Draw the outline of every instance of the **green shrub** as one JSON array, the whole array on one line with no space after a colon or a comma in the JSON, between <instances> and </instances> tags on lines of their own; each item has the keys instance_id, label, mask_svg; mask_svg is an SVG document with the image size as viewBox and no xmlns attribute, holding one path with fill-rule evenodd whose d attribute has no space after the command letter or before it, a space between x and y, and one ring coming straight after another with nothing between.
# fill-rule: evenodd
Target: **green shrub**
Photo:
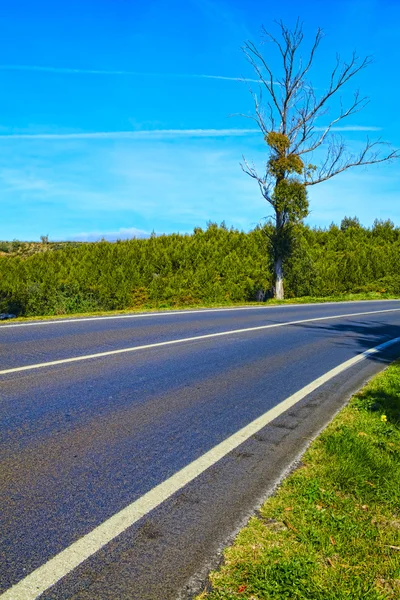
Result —
<instances>
[{"instance_id":1,"label":"green shrub","mask_svg":"<svg viewBox=\"0 0 400 600\"><path fill-rule=\"evenodd\" d=\"M263 292L267 297L272 284L271 261L268 245L268 224L263 228L258 227L248 233L209 223L206 229L196 228L192 235L172 234L112 243L104 241L93 243L50 243L43 246L20 242L2 243L11 250L0 258L0 311L26 316L61 314L142 307L172 306L186 304L242 302L259 299ZM383 294L400 294L400 230L389 221L376 221L372 229L351 226L339 228L333 224L328 230L299 226L296 233L294 251L285 268L285 291L287 297L315 296L321 297L360 292L377 292Z\"/></svg>"}]
</instances>

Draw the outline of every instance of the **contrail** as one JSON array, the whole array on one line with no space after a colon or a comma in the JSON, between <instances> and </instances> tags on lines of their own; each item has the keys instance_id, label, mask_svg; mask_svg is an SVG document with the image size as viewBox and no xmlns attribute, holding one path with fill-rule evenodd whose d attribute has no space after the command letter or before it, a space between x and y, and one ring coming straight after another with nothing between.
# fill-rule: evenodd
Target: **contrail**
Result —
<instances>
[{"instance_id":1,"label":"contrail","mask_svg":"<svg viewBox=\"0 0 400 600\"><path fill-rule=\"evenodd\" d=\"M256 133L260 130L254 129L169 129L164 130L149 130L127 131L114 131L59 133L41 133L31 134L21 133L0 135L0 139L22 139L27 140L31 139L56 140L81 139L147 139L169 137L213 137L236 136L244 136L250 134Z\"/></svg>"},{"instance_id":2,"label":"contrail","mask_svg":"<svg viewBox=\"0 0 400 600\"><path fill-rule=\"evenodd\" d=\"M148 130L126 131L108 131L86 132L56 133L38 133L32 134L26 133L4 134L0 134L0 140L4 139L11 140L74 140L97 139L158 139L174 137L212 138L225 137L237 137L258 134L259 130L255 128L247 129L231 128L233 129L162 129ZM332 128L332 131L348 132L371 131L380 131L381 127L369 126L361 126L355 125ZM316 127L314 131L324 131L326 127Z\"/></svg>"},{"instance_id":3,"label":"contrail","mask_svg":"<svg viewBox=\"0 0 400 600\"><path fill-rule=\"evenodd\" d=\"M82 74L112 76L159 77L184 78L214 79L218 80L235 81L241 82L246 81L259 83L259 79L254 79L242 77L200 74L184 74L162 73L147 73L125 70L111 70L89 69L84 69L61 67L48 66L30 65L0 65L0 70L7 71L27 71L42 72L78 75Z\"/></svg>"}]
</instances>

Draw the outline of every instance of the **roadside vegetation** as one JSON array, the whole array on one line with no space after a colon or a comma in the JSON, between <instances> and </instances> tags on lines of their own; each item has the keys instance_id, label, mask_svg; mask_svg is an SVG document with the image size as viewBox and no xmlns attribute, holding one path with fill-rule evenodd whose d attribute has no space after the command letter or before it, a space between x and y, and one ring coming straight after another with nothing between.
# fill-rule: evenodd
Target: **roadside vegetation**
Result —
<instances>
[{"instance_id":1,"label":"roadside vegetation","mask_svg":"<svg viewBox=\"0 0 400 600\"><path fill-rule=\"evenodd\" d=\"M312 444L303 457L300 467L285 480L274 496L267 500L259 512L239 534L232 547L226 550L222 567L210 575L210 590L202 593L197 600L233 600L237 598L252 600L276 600L286 598L301 600L379 600L400 598L400 361L375 378L351 400L327 428Z\"/></svg>"},{"instance_id":2,"label":"roadside vegetation","mask_svg":"<svg viewBox=\"0 0 400 600\"><path fill-rule=\"evenodd\" d=\"M26 257L35 254L68 247L75 247L85 243L86 242L76 242L72 241L62 242L52 242L48 241L47 236L42 236L42 241L38 242L30 242L17 240L9 241L0 241L0 256L15 256Z\"/></svg>"},{"instance_id":3,"label":"roadside vegetation","mask_svg":"<svg viewBox=\"0 0 400 600\"><path fill-rule=\"evenodd\" d=\"M22 316L17 317L13 316L13 322L22 322L28 320L32 321L39 320L56 320L72 318L107 316L112 316L128 314L156 312L210 309L247 307L250 306L259 307L271 306L301 304L316 304L333 302L337 303L344 302L358 302L363 301L399 299L399 295L386 293L366 292L367 293L347 294L335 296L317 297L304 296L306 297L278 300L274 298L268 299L263 302L234 302L214 303L180 304L175 302L168 304L163 302L158 305L128 308L117 310L106 310L68 313L33 316L26 317ZM7 323L7 319L0 320L0 326Z\"/></svg>"},{"instance_id":4,"label":"roadside vegetation","mask_svg":"<svg viewBox=\"0 0 400 600\"><path fill-rule=\"evenodd\" d=\"M192 235L173 234L115 242L38 244L25 247L14 243L16 250L0 253L0 312L12 313L22 317L139 309L144 310L191 306L224 305L261 301L270 298L273 284L272 259L268 250L266 228L259 227L246 233L209 222L207 229L196 228ZM286 266L285 288L287 300L337 299L372 297L395 297L400 295L400 229L390 221L376 221L371 229L361 227L357 219L344 218L340 227L333 225L326 229L297 226L295 250Z\"/></svg>"}]
</instances>

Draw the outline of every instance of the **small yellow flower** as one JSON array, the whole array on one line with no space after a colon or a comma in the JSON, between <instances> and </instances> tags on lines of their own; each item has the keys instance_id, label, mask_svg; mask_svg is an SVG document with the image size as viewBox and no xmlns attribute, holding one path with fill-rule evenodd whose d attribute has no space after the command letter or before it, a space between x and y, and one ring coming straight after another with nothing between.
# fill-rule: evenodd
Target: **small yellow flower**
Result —
<instances>
[{"instance_id":1,"label":"small yellow flower","mask_svg":"<svg viewBox=\"0 0 400 600\"><path fill-rule=\"evenodd\" d=\"M386 415L382 415L381 417L381 421L386 423L387 421L387 417Z\"/></svg>"}]
</instances>

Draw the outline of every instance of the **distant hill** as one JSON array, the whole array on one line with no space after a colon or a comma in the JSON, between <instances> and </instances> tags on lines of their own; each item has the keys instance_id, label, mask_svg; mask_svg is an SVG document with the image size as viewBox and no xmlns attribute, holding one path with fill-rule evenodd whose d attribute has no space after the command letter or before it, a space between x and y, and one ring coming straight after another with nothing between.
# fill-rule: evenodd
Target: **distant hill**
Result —
<instances>
[{"instance_id":1,"label":"distant hill","mask_svg":"<svg viewBox=\"0 0 400 600\"><path fill-rule=\"evenodd\" d=\"M29 256L35 254L64 248L78 246L88 242L69 241L49 242L42 243L44 242L24 241L15 240L11 241L0 241L0 256Z\"/></svg>"}]
</instances>

